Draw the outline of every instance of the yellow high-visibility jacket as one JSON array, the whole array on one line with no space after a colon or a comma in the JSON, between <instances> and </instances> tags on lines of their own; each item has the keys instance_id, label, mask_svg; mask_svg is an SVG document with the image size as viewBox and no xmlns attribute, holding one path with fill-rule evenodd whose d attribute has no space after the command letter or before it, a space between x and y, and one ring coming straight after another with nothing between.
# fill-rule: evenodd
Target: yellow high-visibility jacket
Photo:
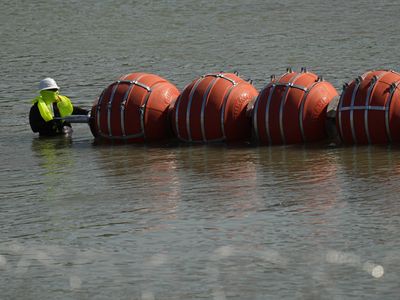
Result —
<instances>
[{"instance_id":1,"label":"yellow high-visibility jacket","mask_svg":"<svg viewBox=\"0 0 400 300\"><path fill-rule=\"evenodd\" d=\"M59 95L59 91L52 91L44 90L40 92L40 96L36 97L32 102L34 105L37 101L37 104L41 117L47 122L54 118L53 103L56 102L60 113L60 116L63 117L71 115L73 111L73 106L69 98L65 96Z\"/></svg>"}]
</instances>

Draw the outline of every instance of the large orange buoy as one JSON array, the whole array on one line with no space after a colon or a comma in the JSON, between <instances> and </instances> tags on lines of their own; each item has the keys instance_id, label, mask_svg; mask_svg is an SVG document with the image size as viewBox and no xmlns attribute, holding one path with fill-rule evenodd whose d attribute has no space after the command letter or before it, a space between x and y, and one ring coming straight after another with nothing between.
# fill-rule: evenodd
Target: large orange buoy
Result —
<instances>
[{"instance_id":1,"label":"large orange buoy","mask_svg":"<svg viewBox=\"0 0 400 300\"><path fill-rule=\"evenodd\" d=\"M367 72L349 83L344 85L342 94L339 103L336 116L336 123L338 131L342 141L347 144L379 144L400 141L400 93L398 87L400 83L400 74L394 71L380 70Z\"/></svg>"},{"instance_id":2,"label":"large orange buoy","mask_svg":"<svg viewBox=\"0 0 400 300\"><path fill-rule=\"evenodd\" d=\"M99 137L111 140L123 140L131 142L157 141L166 139L172 135L169 124L168 115L168 108L171 102L175 100L179 95L178 89L172 84L165 79L156 75L144 73L133 73L121 77L116 81L109 85L102 93L97 101L92 105L90 126L92 133L95 137Z\"/></svg>"},{"instance_id":3,"label":"large orange buoy","mask_svg":"<svg viewBox=\"0 0 400 300\"><path fill-rule=\"evenodd\" d=\"M171 108L171 119L173 131L181 141L194 142L241 141L251 139L251 121L246 114L247 104L258 95L257 91L251 84L232 73L214 73L201 76L192 82L184 89L175 103Z\"/></svg>"},{"instance_id":4,"label":"large orange buoy","mask_svg":"<svg viewBox=\"0 0 400 300\"><path fill-rule=\"evenodd\" d=\"M338 96L336 89L329 83L324 80L313 73L307 72L304 67L300 73L294 72L290 69L277 79L273 76L271 81L260 93L255 102L252 114L253 122L253 130L256 140L261 144L291 144L315 141L323 139L328 136L325 130L326 114L326 110L329 102Z\"/></svg>"}]
</instances>

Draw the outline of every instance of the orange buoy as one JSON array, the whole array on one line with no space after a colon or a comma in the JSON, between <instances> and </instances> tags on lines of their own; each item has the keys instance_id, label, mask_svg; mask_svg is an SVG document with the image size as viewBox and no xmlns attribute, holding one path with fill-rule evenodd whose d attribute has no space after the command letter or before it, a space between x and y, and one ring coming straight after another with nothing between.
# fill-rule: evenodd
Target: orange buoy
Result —
<instances>
[{"instance_id":1,"label":"orange buoy","mask_svg":"<svg viewBox=\"0 0 400 300\"><path fill-rule=\"evenodd\" d=\"M277 79L273 76L271 81L260 93L255 102L252 114L253 126L253 130L256 140L261 144L291 144L316 141L326 138L327 134L325 130L326 110L329 102L339 95L336 90L330 83L325 81L314 73L308 72L304 67L300 73L294 72L290 69Z\"/></svg>"},{"instance_id":2,"label":"orange buoy","mask_svg":"<svg viewBox=\"0 0 400 300\"><path fill-rule=\"evenodd\" d=\"M156 141L166 139L172 135L170 129L168 117L168 108L171 102L179 96L179 92L177 88L165 79L156 75L144 73L132 73L121 77L106 88L92 107L91 114L90 128L94 136L110 140L124 140L130 142Z\"/></svg>"},{"instance_id":3,"label":"orange buoy","mask_svg":"<svg viewBox=\"0 0 400 300\"><path fill-rule=\"evenodd\" d=\"M258 92L251 84L232 73L215 73L202 76L192 82L184 89L175 103L171 108L171 117L172 127L175 134L181 141L193 142L242 141L251 139L251 121L246 114L247 105L251 100L257 96Z\"/></svg>"},{"instance_id":4,"label":"orange buoy","mask_svg":"<svg viewBox=\"0 0 400 300\"><path fill-rule=\"evenodd\" d=\"M400 74L390 70L379 70L375 71L369 71L343 86L343 91L340 98L336 116L336 126L342 141L347 144L379 144L400 141L400 93L398 87L400 83Z\"/></svg>"}]
</instances>

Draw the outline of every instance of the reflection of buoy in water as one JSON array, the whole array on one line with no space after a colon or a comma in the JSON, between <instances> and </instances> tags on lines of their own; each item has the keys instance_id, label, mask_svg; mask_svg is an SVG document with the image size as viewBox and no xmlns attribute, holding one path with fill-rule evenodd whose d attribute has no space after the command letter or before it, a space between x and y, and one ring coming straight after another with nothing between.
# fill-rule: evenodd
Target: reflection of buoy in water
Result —
<instances>
[{"instance_id":1,"label":"reflection of buoy in water","mask_svg":"<svg viewBox=\"0 0 400 300\"><path fill-rule=\"evenodd\" d=\"M179 93L178 89L172 84L165 79L156 75L144 73L133 73L121 77L116 81L111 84L104 90L99 98L92 106L90 126L93 136L111 140L125 140L131 142L157 141L167 139L171 134L169 129L168 110L170 103L178 97Z\"/></svg>"},{"instance_id":2,"label":"reflection of buoy in water","mask_svg":"<svg viewBox=\"0 0 400 300\"><path fill-rule=\"evenodd\" d=\"M349 83L344 85L337 111L336 120L337 129L343 142L347 144L374 144L394 142L400 141L400 108L399 101L400 93L398 87L400 83L400 74L393 71L377 70L379 71L369 71L355 79Z\"/></svg>"},{"instance_id":3,"label":"reflection of buoy in water","mask_svg":"<svg viewBox=\"0 0 400 300\"><path fill-rule=\"evenodd\" d=\"M181 141L194 142L238 141L243 140L250 140L251 136L251 121L246 115L247 104L258 94L257 90L249 83L232 73L215 73L205 75L195 80L186 87L171 108L171 119L173 131Z\"/></svg>"},{"instance_id":4,"label":"reflection of buoy in water","mask_svg":"<svg viewBox=\"0 0 400 300\"><path fill-rule=\"evenodd\" d=\"M300 73L294 72L290 69L277 79L273 76L271 81L260 93L254 105L252 116L253 116L253 129L256 140L261 144L291 144L316 141L323 139L328 136L325 129L326 115L326 110L329 102L338 96L336 89L329 83L324 80L313 73L308 72L303 68Z\"/></svg>"}]
</instances>

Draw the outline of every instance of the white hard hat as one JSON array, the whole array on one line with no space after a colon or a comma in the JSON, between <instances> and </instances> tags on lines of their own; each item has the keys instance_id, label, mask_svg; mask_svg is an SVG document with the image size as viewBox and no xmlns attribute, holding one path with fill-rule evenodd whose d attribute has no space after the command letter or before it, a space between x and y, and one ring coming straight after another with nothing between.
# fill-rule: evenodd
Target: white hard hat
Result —
<instances>
[{"instance_id":1,"label":"white hard hat","mask_svg":"<svg viewBox=\"0 0 400 300\"><path fill-rule=\"evenodd\" d=\"M59 87L54 79L50 78L45 78L41 80L39 84L39 89L40 91L44 90L55 89L59 89Z\"/></svg>"}]
</instances>

